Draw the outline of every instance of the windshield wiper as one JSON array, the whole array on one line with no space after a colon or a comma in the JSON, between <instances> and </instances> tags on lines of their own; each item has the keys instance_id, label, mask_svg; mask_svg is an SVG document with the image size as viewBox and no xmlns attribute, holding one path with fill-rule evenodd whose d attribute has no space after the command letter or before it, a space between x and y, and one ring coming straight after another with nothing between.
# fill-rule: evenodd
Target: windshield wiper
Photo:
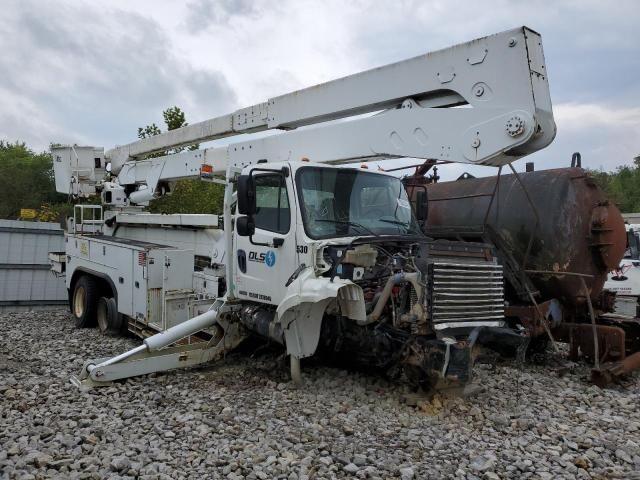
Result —
<instances>
[{"instance_id":1,"label":"windshield wiper","mask_svg":"<svg viewBox=\"0 0 640 480\"><path fill-rule=\"evenodd\" d=\"M394 220L379 218L381 219L377 219L382 222L391 223L396 225L400 225L405 227L409 227L407 226L411 225L407 222L403 222L398 220Z\"/></svg>"},{"instance_id":2,"label":"windshield wiper","mask_svg":"<svg viewBox=\"0 0 640 480\"><path fill-rule=\"evenodd\" d=\"M329 219L317 219L314 221L319 222L330 223L348 225L365 231L376 237L380 236L368 228L358 223L350 221L337 220Z\"/></svg>"},{"instance_id":3,"label":"windshield wiper","mask_svg":"<svg viewBox=\"0 0 640 480\"><path fill-rule=\"evenodd\" d=\"M407 233L422 233L420 232L415 230L412 225L408 222L403 222L399 220L389 219L380 218L379 221L405 227L408 231Z\"/></svg>"}]
</instances>

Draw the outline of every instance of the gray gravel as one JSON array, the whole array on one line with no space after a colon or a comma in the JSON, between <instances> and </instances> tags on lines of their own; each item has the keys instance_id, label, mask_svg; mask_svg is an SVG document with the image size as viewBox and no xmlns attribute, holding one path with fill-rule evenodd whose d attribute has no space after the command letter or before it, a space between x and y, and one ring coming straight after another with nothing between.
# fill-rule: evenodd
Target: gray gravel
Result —
<instances>
[{"instance_id":1,"label":"gray gravel","mask_svg":"<svg viewBox=\"0 0 640 480\"><path fill-rule=\"evenodd\" d=\"M65 312L0 314L0 477L26 479L49 478L226 478L230 479L375 478L417 479L428 478L492 479L503 478L640 478L640 381L637 377L623 387L603 391L583 381L589 371L581 365L560 379L551 367L528 365L518 369L513 363L478 364L475 373L480 392L467 399L436 396L431 402L411 395L406 388L375 377L310 365L305 370L306 388L296 391L288 381L287 369L276 354L268 352L251 359L244 355L231 355L220 365L139 378L82 394L69 384L68 377L78 372L85 359L119 353L137 344L135 339L102 337L96 330L75 330Z\"/></svg>"}]
</instances>

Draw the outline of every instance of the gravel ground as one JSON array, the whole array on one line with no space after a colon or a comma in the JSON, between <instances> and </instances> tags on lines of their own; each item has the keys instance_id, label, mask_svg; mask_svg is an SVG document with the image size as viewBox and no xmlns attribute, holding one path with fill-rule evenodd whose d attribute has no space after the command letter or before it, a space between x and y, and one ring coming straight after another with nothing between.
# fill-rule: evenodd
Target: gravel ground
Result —
<instances>
[{"instance_id":1,"label":"gravel ground","mask_svg":"<svg viewBox=\"0 0 640 480\"><path fill-rule=\"evenodd\" d=\"M622 387L602 391L584 381L588 370L581 365L560 379L551 367L527 365L519 369L511 363L477 365L475 373L480 392L468 399L439 397L411 402L406 388L377 377L310 365L305 370L306 387L296 391L288 381L287 369L275 354L268 352L252 359L236 353L218 365L139 378L83 393L68 384L69 375L78 373L85 359L119 353L137 344L135 339L101 337L97 330L75 330L66 312L0 314L0 478L132 478L155 479L186 478L270 479L335 478L518 478L640 478L640 379L636 378Z\"/></svg>"}]
</instances>

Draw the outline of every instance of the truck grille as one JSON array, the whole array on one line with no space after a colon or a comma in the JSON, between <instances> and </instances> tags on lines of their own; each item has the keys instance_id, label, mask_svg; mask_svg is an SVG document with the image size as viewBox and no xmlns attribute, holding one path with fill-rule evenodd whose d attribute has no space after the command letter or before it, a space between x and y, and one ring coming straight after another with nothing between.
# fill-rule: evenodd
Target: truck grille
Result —
<instances>
[{"instance_id":1,"label":"truck grille","mask_svg":"<svg viewBox=\"0 0 640 480\"><path fill-rule=\"evenodd\" d=\"M441 330L451 328L455 328L483 326L504 326L504 300L502 266L492 263L452 263L435 261L430 267L430 313L435 330Z\"/></svg>"}]
</instances>

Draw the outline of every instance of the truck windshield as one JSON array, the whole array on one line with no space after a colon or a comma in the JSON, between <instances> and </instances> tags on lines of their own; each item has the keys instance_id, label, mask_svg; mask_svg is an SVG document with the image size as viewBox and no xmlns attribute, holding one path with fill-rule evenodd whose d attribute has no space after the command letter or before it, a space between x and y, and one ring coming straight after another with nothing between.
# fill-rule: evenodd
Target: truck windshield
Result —
<instances>
[{"instance_id":1,"label":"truck windshield","mask_svg":"<svg viewBox=\"0 0 640 480\"><path fill-rule=\"evenodd\" d=\"M413 234L421 234L414 217L405 190L399 179L391 176L353 169L310 167L304 167L298 170L296 178L305 230L309 237L316 239L350 236Z\"/></svg>"}]
</instances>

